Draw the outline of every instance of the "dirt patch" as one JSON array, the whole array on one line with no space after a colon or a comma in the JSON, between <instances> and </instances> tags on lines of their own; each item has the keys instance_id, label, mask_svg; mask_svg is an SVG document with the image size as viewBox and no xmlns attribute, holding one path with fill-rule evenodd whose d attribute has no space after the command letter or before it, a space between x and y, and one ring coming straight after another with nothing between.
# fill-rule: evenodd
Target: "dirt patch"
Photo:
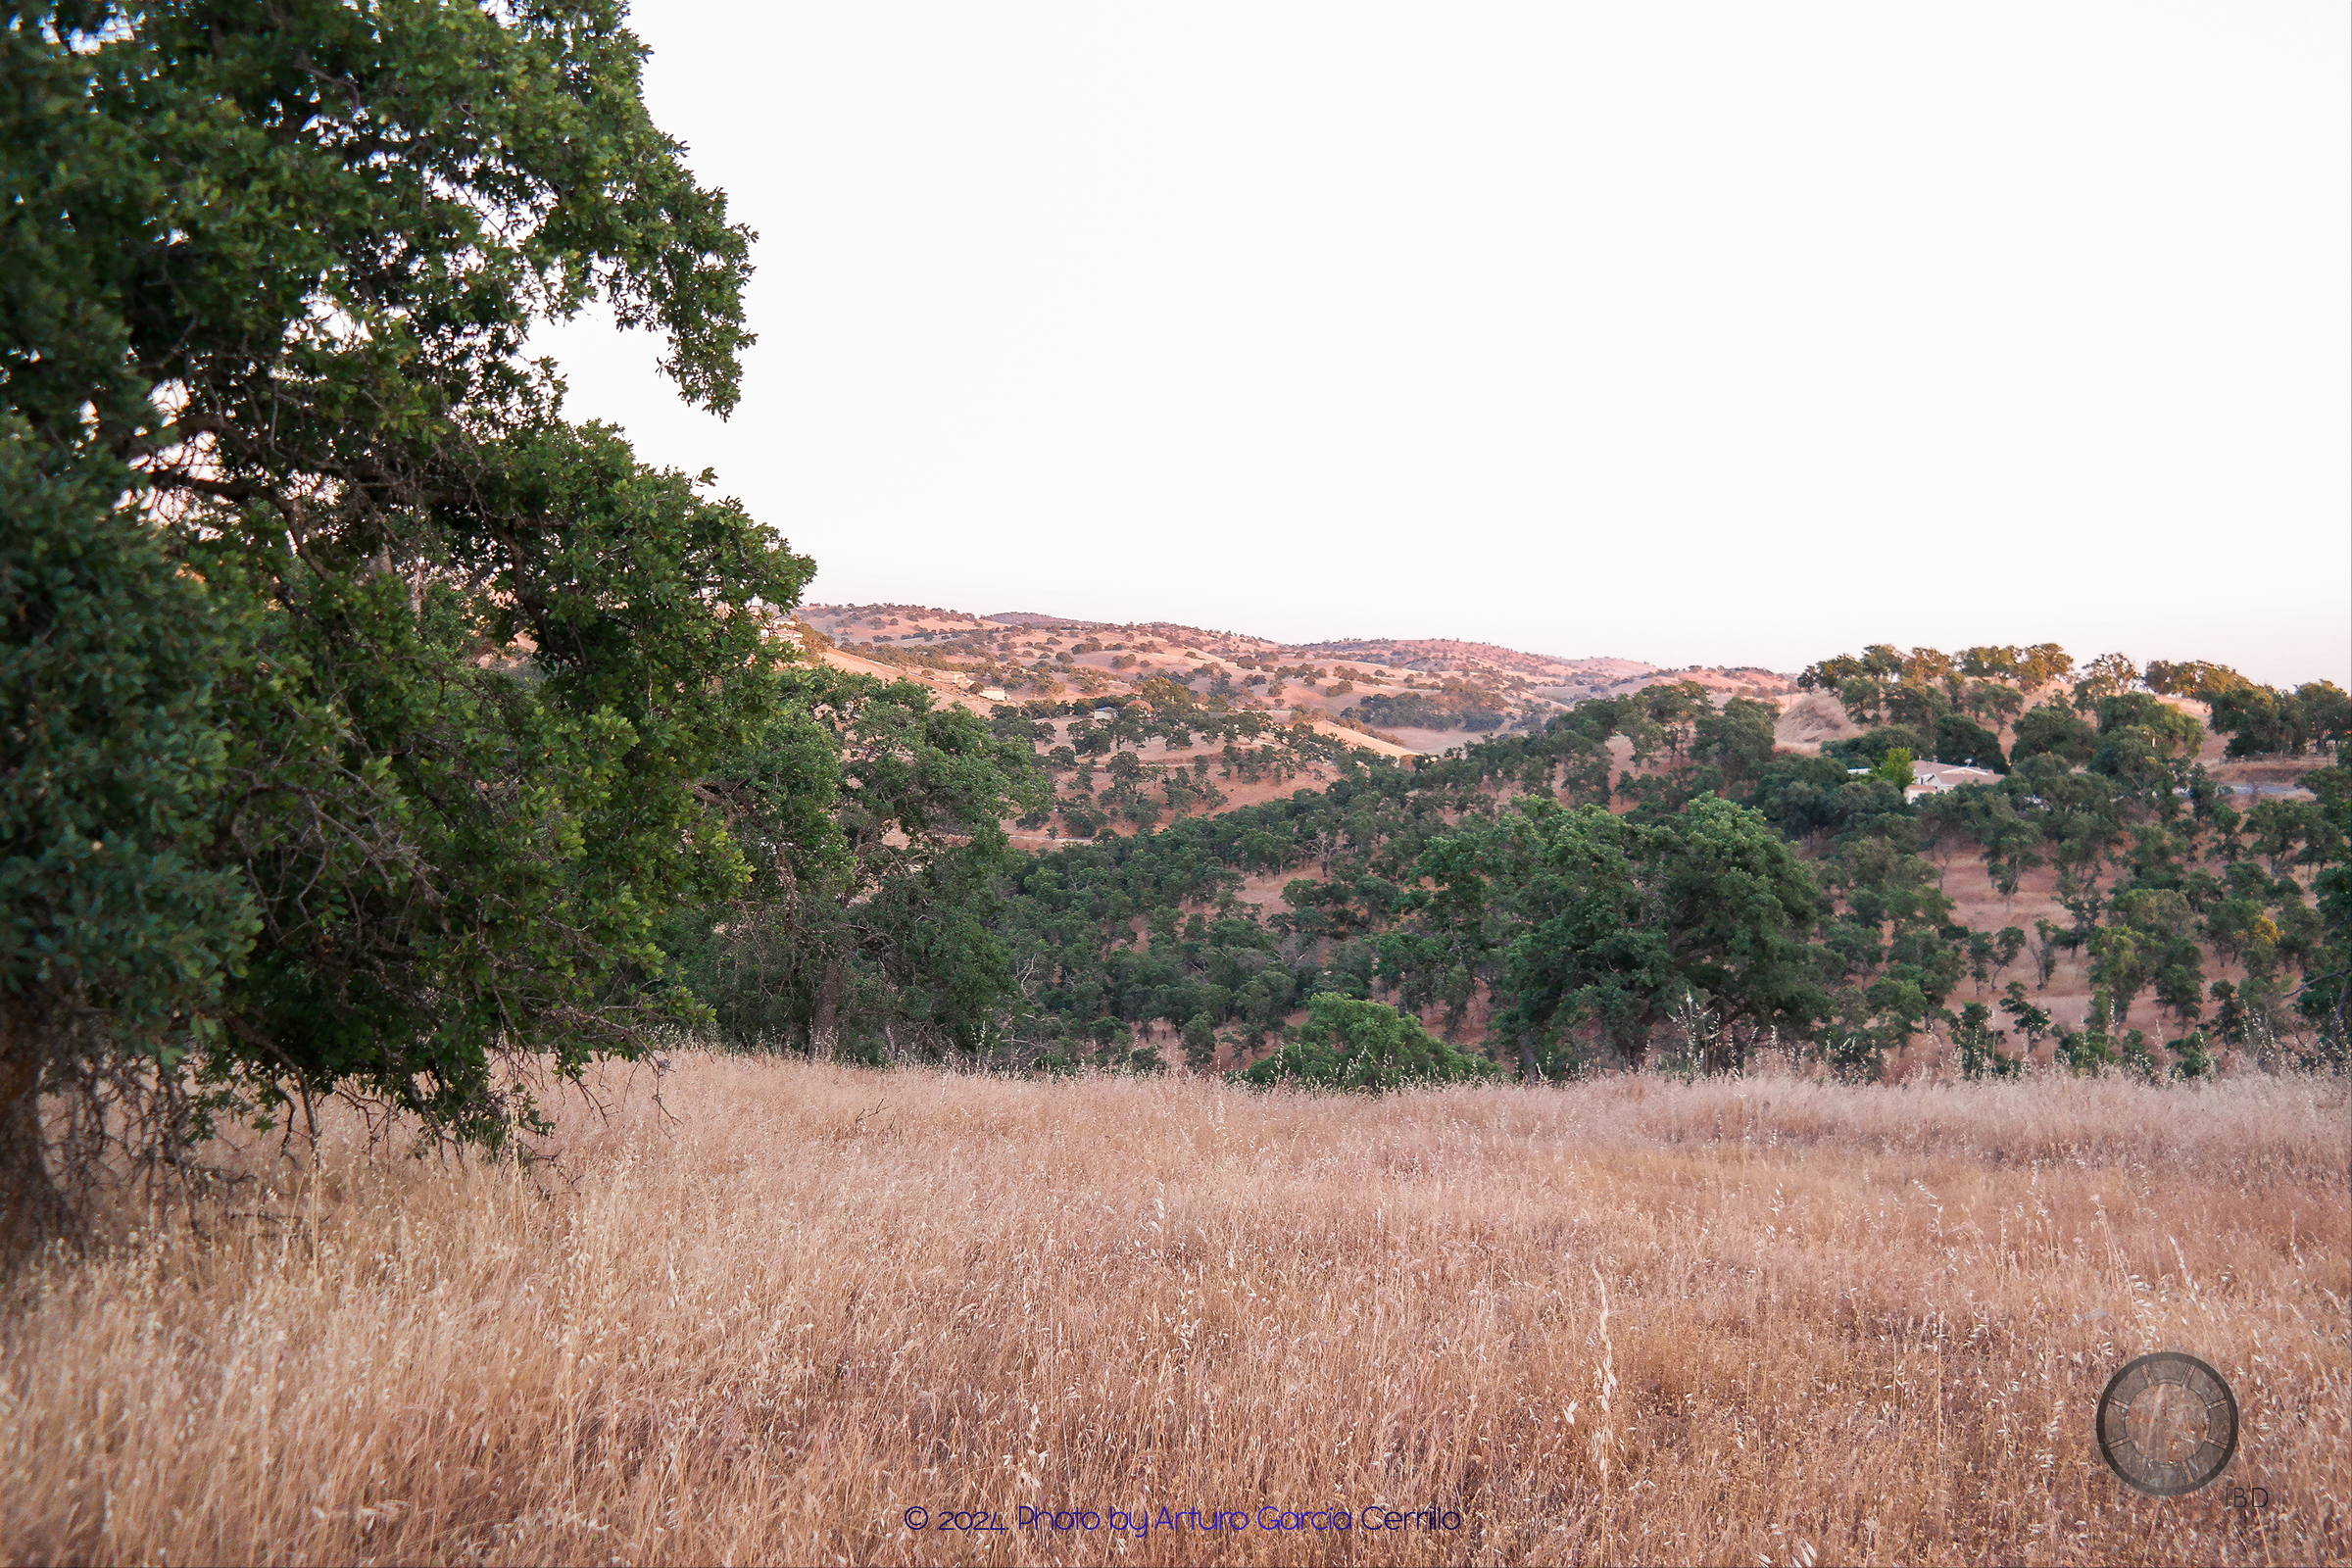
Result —
<instances>
[{"instance_id":1,"label":"dirt patch","mask_svg":"<svg viewBox=\"0 0 2352 1568\"><path fill-rule=\"evenodd\" d=\"M1775 743L1788 750L1817 754L1825 742L1858 736L1864 731L1851 720L1836 698L1825 693L1810 693L1799 698L1784 710L1775 726Z\"/></svg>"},{"instance_id":2,"label":"dirt patch","mask_svg":"<svg viewBox=\"0 0 2352 1568\"><path fill-rule=\"evenodd\" d=\"M2298 786L2306 774L2329 764L2326 758L2266 758L2208 763L2208 771L2218 781L2232 783L2256 783L2288 786Z\"/></svg>"}]
</instances>

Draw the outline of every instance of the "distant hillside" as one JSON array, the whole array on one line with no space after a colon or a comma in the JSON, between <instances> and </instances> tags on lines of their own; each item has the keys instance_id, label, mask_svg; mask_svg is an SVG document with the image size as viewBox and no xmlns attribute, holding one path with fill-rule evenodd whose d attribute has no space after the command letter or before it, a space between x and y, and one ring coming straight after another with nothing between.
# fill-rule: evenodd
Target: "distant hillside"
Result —
<instances>
[{"instance_id":1,"label":"distant hillside","mask_svg":"<svg viewBox=\"0 0 2352 1568\"><path fill-rule=\"evenodd\" d=\"M1374 639L1332 641L1303 645L1306 650L1428 670L1484 663L1553 681L1598 676L1620 678L1653 672L1656 666L1633 661L1610 659L1572 659L1528 653L1487 643L1447 639Z\"/></svg>"},{"instance_id":2,"label":"distant hillside","mask_svg":"<svg viewBox=\"0 0 2352 1568\"><path fill-rule=\"evenodd\" d=\"M1155 679L1174 681L1219 710L1259 712L1288 722L1294 715L1345 729L1378 729L1411 751L1434 754L1496 730L1533 728L1577 700L1624 694L1660 681L1696 681L1721 699L1740 694L1786 704L1796 695L1792 676L1756 667L1665 669L1642 662L1610 657L1570 658L1459 639L1348 639L1300 644L1173 622L1118 623L1030 611L973 612L902 604L805 606L803 616L846 651L928 673L935 683L1003 691L1010 702L1112 696Z\"/></svg>"},{"instance_id":3,"label":"distant hillside","mask_svg":"<svg viewBox=\"0 0 2352 1568\"><path fill-rule=\"evenodd\" d=\"M980 617L992 622L1025 628L1054 628L1090 629L1106 628L1108 623L1076 620L1030 612L1003 612Z\"/></svg>"}]
</instances>

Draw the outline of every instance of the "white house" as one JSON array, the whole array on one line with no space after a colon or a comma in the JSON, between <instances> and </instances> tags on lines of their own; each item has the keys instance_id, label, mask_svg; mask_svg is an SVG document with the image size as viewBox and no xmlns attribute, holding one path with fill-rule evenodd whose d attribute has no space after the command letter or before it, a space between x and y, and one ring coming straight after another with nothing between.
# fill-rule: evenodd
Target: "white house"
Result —
<instances>
[{"instance_id":1,"label":"white house","mask_svg":"<svg viewBox=\"0 0 2352 1568\"><path fill-rule=\"evenodd\" d=\"M1914 760L1913 769L1915 782L1905 790L1906 803L1914 803L1928 795L1943 793L1965 785L1984 785L1996 782L2000 776L1991 770L1971 765Z\"/></svg>"}]
</instances>

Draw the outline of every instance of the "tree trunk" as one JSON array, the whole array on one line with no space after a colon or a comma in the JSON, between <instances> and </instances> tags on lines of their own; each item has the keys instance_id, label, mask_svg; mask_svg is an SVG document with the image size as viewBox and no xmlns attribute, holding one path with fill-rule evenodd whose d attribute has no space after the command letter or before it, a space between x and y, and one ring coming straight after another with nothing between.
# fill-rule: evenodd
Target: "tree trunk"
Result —
<instances>
[{"instance_id":1,"label":"tree trunk","mask_svg":"<svg viewBox=\"0 0 2352 1568\"><path fill-rule=\"evenodd\" d=\"M39 1110L42 1058L38 1044L40 1031L34 1020L17 1008L0 1006L0 1270L11 1269L53 1240L72 1238L75 1231L72 1208L52 1179L46 1164Z\"/></svg>"},{"instance_id":2,"label":"tree trunk","mask_svg":"<svg viewBox=\"0 0 2352 1568\"><path fill-rule=\"evenodd\" d=\"M837 1032L840 1001L844 985L841 962L838 956L828 956L816 997L810 1039L812 1056L819 1060L831 1060Z\"/></svg>"},{"instance_id":3,"label":"tree trunk","mask_svg":"<svg viewBox=\"0 0 2352 1568\"><path fill-rule=\"evenodd\" d=\"M1539 1072L1530 1032L1523 1030L1518 1035L1518 1051L1521 1082L1526 1083L1537 1082Z\"/></svg>"}]
</instances>

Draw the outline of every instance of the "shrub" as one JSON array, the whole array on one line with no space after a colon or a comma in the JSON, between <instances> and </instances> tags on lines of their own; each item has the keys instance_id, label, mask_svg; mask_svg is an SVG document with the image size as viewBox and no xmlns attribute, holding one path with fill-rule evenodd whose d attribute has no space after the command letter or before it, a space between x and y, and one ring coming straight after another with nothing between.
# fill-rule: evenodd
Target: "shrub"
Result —
<instances>
[{"instance_id":1,"label":"shrub","mask_svg":"<svg viewBox=\"0 0 2352 1568\"><path fill-rule=\"evenodd\" d=\"M1293 1041L1241 1075L1244 1081L1263 1088L1279 1084L1381 1092L1414 1084L1481 1080L1499 1076L1499 1068L1486 1059L1466 1054L1428 1034L1417 1019L1385 1004L1323 993L1312 998L1310 1018Z\"/></svg>"}]
</instances>

